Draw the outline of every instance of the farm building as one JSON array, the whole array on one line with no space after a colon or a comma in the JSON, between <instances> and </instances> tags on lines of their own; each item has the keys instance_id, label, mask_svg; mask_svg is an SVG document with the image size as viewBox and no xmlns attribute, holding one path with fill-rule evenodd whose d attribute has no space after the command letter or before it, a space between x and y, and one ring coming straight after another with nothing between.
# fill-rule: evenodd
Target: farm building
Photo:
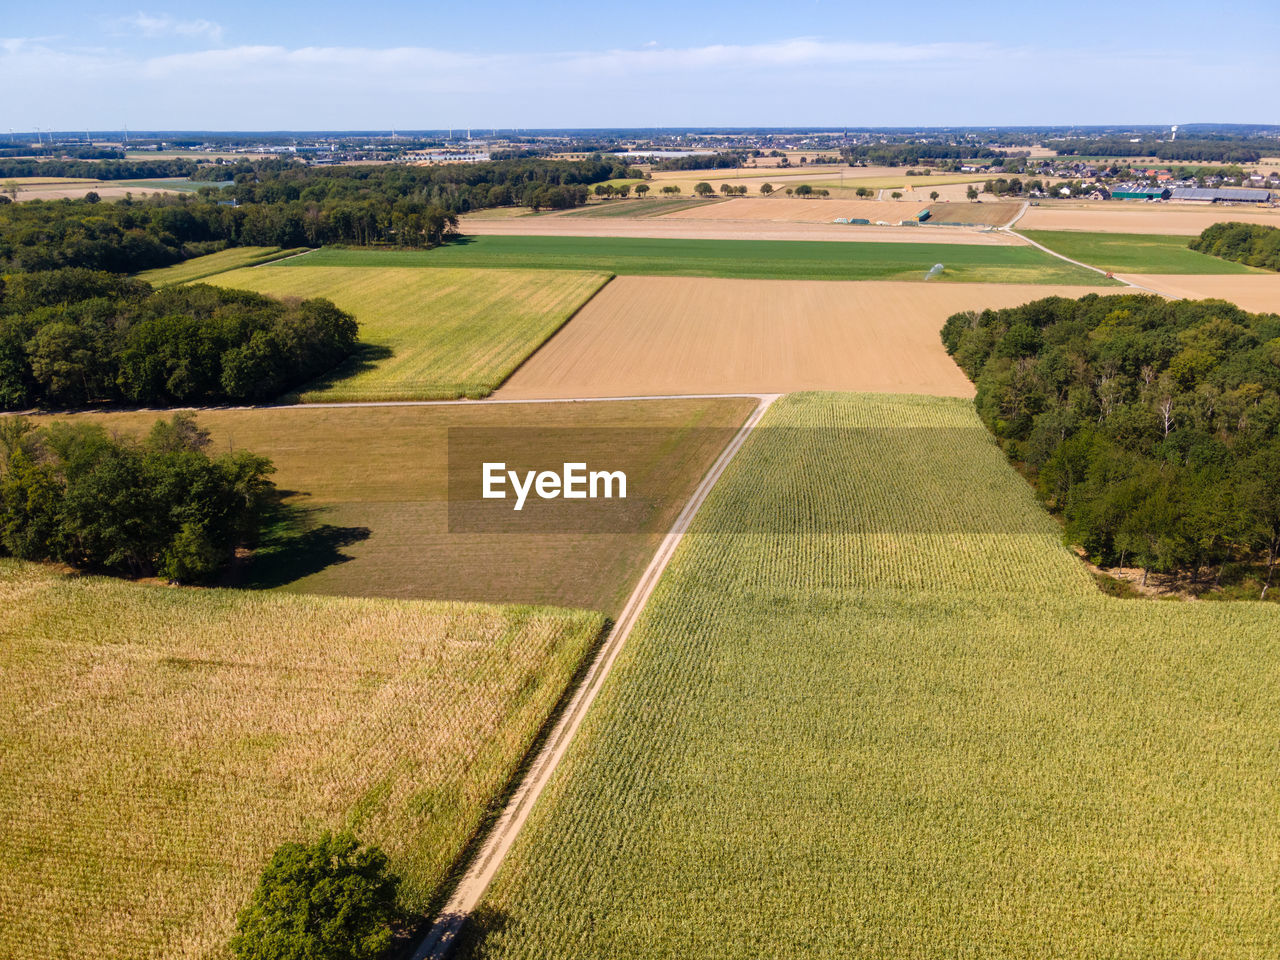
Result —
<instances>
[{"instance_id":1,"label":"farm building","mask_svg":"<svg viewBox=\"0 0 1280 960\"><path fill-rule=\"evenodd\" d=\"M1172 193L1172 199L1180 201L1204 203L1231 202L1260 203L1271 201L1271 193L1264 189L1195 188L1175 188Z\"/></svg>"},{"instance_id":2,"label":"farm building","mask_svg":"<svg viewBox=\"0 0 1280 960\"><path fill-rule=\"evenodd\" d=\"M1171 192L1168 187L1152 187L1129 183L1119 185L1111 191L1112 198L1119 199L1166 200L1170 198Z\"/></svg>"}]
</instances>

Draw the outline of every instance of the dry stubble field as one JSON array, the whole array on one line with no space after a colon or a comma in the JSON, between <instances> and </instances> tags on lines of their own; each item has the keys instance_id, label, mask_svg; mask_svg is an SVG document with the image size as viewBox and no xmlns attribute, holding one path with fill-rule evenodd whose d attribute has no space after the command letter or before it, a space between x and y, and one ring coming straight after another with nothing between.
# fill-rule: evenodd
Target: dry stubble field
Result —
<instances>
[{"instance_id":1,"label":"dry stubble field","mask_svg":"<svg viewBox=\"0 0 1280 960\"><path fill-rule=\"evenodd\" d=\"M615 616L656 548L658 534L606 532L450 532L448 506L448 432L451 427L513 430L510 446L518 449L520 432L537 439L549 430L574 430L584 459L626 471L632 487L658 496L650 529L666 528L736 428L756 403L751 398L560 404L467 404L370 407L329 406L200 411L197 421L213 433L213 451L245 449L271 457L278 468L274 478L292 513L269 540L244 576L249 585L315 594L553 604L591 609ZM161 413L148 411L82 415L121 432L145 431Z\"/></svg>"},{"instance_id":2,"label":"dry stubble field","mask_svg":"<svg viewBox=\"0 0 1280 960\"><path fill-rule=\"evenodd\" d=\"M655 395L679 393L786 392L814 389L972 396L974 388L942 348L938 333L946 317L959 310L1017 305L1052 294L1080 297L1097 289L1013 284L951 284L618 277L523 366L495 395L500 398Z\"/></svg>"},{"instance_id":3,"label":"dry stubble field","mask_svg":"<svg viewBox=\"0 0 1280 960\"><path fill-rule=\"evenodd\" d=\"M1017 229L1036 230L1074 230L1094 232L1139 233L1194 236L1215 223L1232 221L1280 226L1280 209L1251 206L1187 205L1168 203L1148 203L1136 201L1108 201L1104 202L1043 205L1029 208L1017 224Z\"/></svg>"},{"instance_id":4,"label":"dry stubble field","mask_svg":"<svg viewBox=\"0 0 1280 960\"><path fill-rule=\"evenodd\" d=\"M1173 297L1188 299L1201 299L1210 298L1227 300L1248 311L1280 313L1280 275L1195 275L1117 274L1120 278Z\"/></svg>"}]
</instances>

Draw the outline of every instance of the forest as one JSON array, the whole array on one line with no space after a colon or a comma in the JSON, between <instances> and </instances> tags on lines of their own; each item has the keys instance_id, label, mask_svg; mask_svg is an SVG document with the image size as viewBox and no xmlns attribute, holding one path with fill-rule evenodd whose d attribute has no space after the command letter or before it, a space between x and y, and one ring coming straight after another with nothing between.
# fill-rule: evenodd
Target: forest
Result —
<instances>
[{"instance_id":1,"label":"forest","mask_svg":"<svg viewBox=\"0 0 1280 960\"><path fill-rule=\"evenodd\" d=\"M37 160L33 159L0 159L0 179L28 177L53 177L112 180L182 177L191 177L200 166L194 161L185 159L157 159L142 160L113 159L98 161L75 159L68 160L58 159Z\"/></svg>"},{"instance_id":2,"label":"forest","mask_svg":"<svg viewBox=\"0 0 1280 960\"><path fill-rule=\"evenodd\" d=\"M197 427L193 414L181 412L168 421L158 421L144 440L112 437L100 424L56 422L38 429L24 418L0 418L0 551L27 560L58 561L81 569L134 576L160 576L175 582L210 583L228 568L237 548L255 543L274 487L268 479L274 468L269 460L244 451L215 457L208 455L209 435Z\"/></svg>"},{"instance_id":3,"label":"forest","mask_svg":"<svg viewBox=\"0 0 1280 960\"><path fill-rule=\"evenodd\" d=\"M1183 576L1200 585L1221 585L1232 572L1251 575L1264 600L1271 585L1280 537L1280 315L1251 314L1223 301L1169 301L1150 295L1088 296L1078 300L1051 296L1016 308L959 313L947 319L942 336L947 350L977 385L977 411L1008 455L1029 477L1046 505L1063 519L1067 539L1100 565L1138 567Z\"/></svg>"},{"instance_id":4,"label":"forest","mask_svg":"<svg viewBox=\"0 0 1280 960\"><path fill-rule=\"evenodd\" d=\"M327 300L279 301L251 292L195 284L154 291L147 283L102 271L68 268L6 276L0 295L0 409L69 408L114 401L144 406L196 405L271 400L329 370L352 355L357 347L357 323Z\"/></svg>"},{"instance_id":5,"label":"forest","mask_svg":"<svg viewBox=\"0 0 1280 960\"><path fill-rule=\"evenodd\" d=\"M1214 223L1190 242L1190 249L1252 266L1280 272L1280 228L1265 225L1234 222Z\"/></svg>"},{"instance_id":6,"label":"forest","mask_svg":"<svg viewBox=\"0 0 1280 960\"><path fill-rule=\"evenodd\" d=\"M1137 143L1126 137L1082 138L1074 140L1055 141L1052 145L1060 156L1151 157L1167 161L1191 161L1205 163L1255 163L1264 155L1263 150L1275 150L1275 141L1262 138L1224 139L1186 137L1173 140L1140 139Z\"/></svg>"},{"instance_id":7,"label":"forest","mask_svg":"<svg viewBox=\"0 0 1280 960\"><path fill-rule=\"evenodd\" d=\"M926 159L936 160L955 159L990 159L1004 157L1000 152L987 148L965 143L948 144L932 143L869 143L842 148L841 152L846 161L853 165L882 165L886 166L915 165Z\"/></svg>"}]
</instances>

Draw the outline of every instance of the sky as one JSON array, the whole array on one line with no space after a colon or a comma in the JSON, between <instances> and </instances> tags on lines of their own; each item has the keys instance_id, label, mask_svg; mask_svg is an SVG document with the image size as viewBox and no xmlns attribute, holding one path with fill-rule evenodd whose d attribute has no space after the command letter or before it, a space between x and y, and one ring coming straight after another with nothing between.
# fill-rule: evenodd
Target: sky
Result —
<instances>
[{"instance_id":1,"label":"sky","mask_svg":"<svg viewBox=\"0 0 1280 960\"><path fill-rule=\"evenodd\" d=\"M1274 34L1261 26L1223 31L1202 4L1173 0L1138 15L1092 0L1052 7L994 0L973 5L927 0L900 5L824 0L705 2L654 0L635 5L515 0L272 3L268 0L140 6L108 0L14 4L0 20L0 130L241 130L662 127L1280 123L1280 109L1270 95L1280 78Z\"/></svg>"}]
</instances>

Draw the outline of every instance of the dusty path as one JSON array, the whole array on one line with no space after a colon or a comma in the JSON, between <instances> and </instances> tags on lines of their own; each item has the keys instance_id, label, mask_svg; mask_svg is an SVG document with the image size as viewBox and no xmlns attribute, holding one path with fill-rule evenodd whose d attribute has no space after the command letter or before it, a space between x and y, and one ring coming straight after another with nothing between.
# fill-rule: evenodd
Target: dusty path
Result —
<instances>
[{"instance_id":1,"label":"dusty path","mask_svg":"<svg viewBox=\"0 0 1280 960\"><path fill-rule=\"evenodd\" d=\"M640 614L701 504L777 395L759 395L759 405L707 473L659 547L581 683L481 847L418 949L413 953L413 960L441 960L448 956L467 917L474 910L498 870L533 807L566 752Z\"/></svg>"}]
</instances>

